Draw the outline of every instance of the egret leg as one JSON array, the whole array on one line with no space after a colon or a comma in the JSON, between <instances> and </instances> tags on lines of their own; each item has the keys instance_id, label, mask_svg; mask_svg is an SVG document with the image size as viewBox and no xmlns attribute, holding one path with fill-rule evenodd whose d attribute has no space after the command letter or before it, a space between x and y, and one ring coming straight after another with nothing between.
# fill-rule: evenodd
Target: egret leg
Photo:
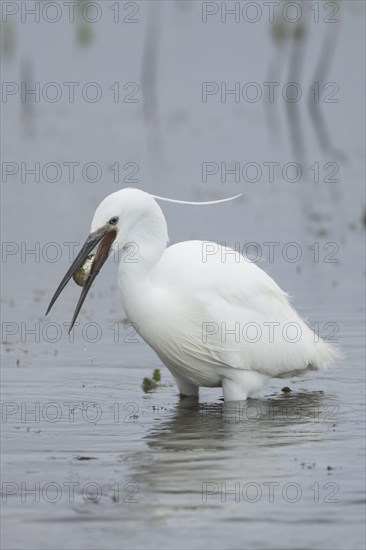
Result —
<instances>
[{"instance_id":1,"label":"egret leg","mask_svg":"<svg viewBox=\"0 0 366 550\"><path fill-rule=\"evenodd\" d=\"M178 387L179 391L181 397L187 397L185 396L194 397L198 397L199 391L199 387L189 382L185 379L177 374L173 374L173 376Z\"/></svg>"},{"instance_id":2,"label":"egret leg","mask_svg":"<svg viewBox=\"0 0 366 550\"><path fill-rule=\"evenodd\" d=\"M236 372L233 378L228 378L224 377L222 380L222 386L225 401L235 401L246 400L248 396L254 394L260 390L268 377L260 373L253 371L243 371L239 372Z\"/></svg>"},{"instance_id":3,"label":"egret leg","mask_svg":"<svg viewBox=\"0 0 366 550\"><path fill-rule=\"evenodd\" d=\"M244 388L240 385L238 381L229 379L230 378L224 378L222 381L222 386L224 398L224 402L235 401L243 401L247 399L247 394Z\"/></svg>"}]
</instances>

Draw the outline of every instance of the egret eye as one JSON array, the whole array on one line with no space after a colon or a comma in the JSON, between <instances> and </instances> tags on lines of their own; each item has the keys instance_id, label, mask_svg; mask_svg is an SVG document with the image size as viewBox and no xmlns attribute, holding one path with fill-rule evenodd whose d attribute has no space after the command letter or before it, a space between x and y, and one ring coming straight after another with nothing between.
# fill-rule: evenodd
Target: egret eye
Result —
<instances>
[{"instance_id":1,"label":"egret eye","mask_svg":"<svg viewBox=\"0 0 366 550\"><path fill-rule=\"evenodd\" d=\"M111 225L115 225L119 222L118 221L119 218L115 216L116 217L112 217L109 221L109 224Z\"/></svg>"}]
</instances>

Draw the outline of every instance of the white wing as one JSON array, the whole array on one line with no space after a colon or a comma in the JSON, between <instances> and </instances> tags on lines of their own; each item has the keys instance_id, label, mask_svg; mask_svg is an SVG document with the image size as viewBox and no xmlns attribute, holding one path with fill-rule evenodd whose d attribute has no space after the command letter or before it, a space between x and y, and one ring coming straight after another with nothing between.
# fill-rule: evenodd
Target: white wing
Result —
<instances>
[{"instance_id":1,"label":"white wing","mask_svg":"<svg viewBox=\"0 0 366 550\"><path fill-rule=\"evenodd\" d=\"M165 303L160 295L160 308L164 308L164 318L168 320L165 330L164 343L160 338L159 349L151 343L158 353L176 364L191 362L193 368L204 368L208 365L255 371L270 376L279 376L309 368L325 370L336 356L338 351L318 337L299 316L290 304L287 296L273 280L273 279L256 265L233 250L229 251L217 244L200 241L187 241L169 247L151 275L153 281L168 290ZM170 297L175 303L169 302L169 288L173 289ZM213 254L206 254L208 250Z\"/></svg>"}]
</instances>

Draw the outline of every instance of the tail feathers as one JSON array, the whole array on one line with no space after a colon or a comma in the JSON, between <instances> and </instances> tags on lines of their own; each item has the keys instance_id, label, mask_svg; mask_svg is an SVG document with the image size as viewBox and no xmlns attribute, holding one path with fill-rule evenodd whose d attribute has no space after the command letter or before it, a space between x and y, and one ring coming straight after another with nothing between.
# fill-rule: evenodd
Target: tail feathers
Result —
<instances>
[{"instance_id":1,"label":"tail feathers","mask_svg":"<svg viewBox=\"0 0 366 550\"><path fill-rule=\"evenodd\" d=\"M320 340L314 344L314 356L311 360L307 370L326 370L332 366L334 362L342 357L342 354L338 346L326 342L322 339L318 339Z\"/></svg>"},{"instance_id":2,"label":"tail feathers","mask_svg":"<svg viewBox=\"0 0 366 550\"><path fill-rule=\"evenodd\" d=\"M302 375L311 370L316 370L321 371L326 370L332 366L336 360L341 359L343 355L339 348L336 345L330 344L321 339L314 344L313 357L305 368L287 371L274 376L277 378L289 378Z\"/></svg>"}]
</instances>

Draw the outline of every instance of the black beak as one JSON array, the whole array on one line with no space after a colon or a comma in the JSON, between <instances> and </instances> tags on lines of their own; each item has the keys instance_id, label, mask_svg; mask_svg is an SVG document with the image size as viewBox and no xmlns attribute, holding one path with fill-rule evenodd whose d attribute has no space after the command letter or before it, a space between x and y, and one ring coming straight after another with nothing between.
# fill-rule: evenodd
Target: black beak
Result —
<instances>
[{"instance_id":1,"label":"black beak","mask_svg":"<svg viewBox=\"0 0 366 550\"><path fill-rule=\"evenodd\" d=\"M70 325L69 334L73 327L85 299L93 283L101 268L107 259L113 242L116 237L116 231L107 226L89 235L79 253L64 277L51 300L47 310L46 315L48 314L56 300L68 282L74 274L84 263L88 256L100 241L100 243L96 254L88 277L85 282L74 314Z\"/></svg>"}]
</instances>

